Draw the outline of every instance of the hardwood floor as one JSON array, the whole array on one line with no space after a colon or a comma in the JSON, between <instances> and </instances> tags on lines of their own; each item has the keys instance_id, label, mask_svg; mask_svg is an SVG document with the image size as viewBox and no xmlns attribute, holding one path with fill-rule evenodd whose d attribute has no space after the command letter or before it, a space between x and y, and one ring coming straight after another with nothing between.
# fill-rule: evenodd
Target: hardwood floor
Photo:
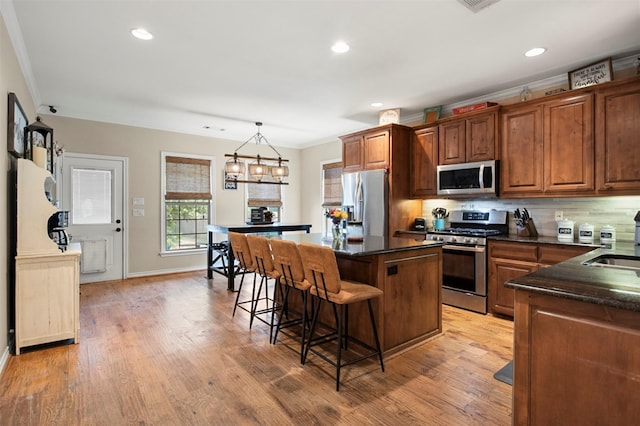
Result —
<instances>
[{"instance_id":1,"label":"hardwood floor","mask_svg":"<svg viewBox=\"0 0 640 426\"><path fill-rule=\"evenodd\" d=\"M343 369L340 392L335 392L334 368L311 355L304 366L299 365L297 341L283 336L275 346L268 343L269 328L258 321L250 331L248 314L239 311L231 318L235 294L227 291L225 278L218 275L208 281L200 272L82 285L81 290L81 336L79 345L69 344L30 351L10 358L0 379L0 423L4 425L59 424L65 425L270 424L336 424L511 425L511 386L496 380L492 377L512 356L513 326L510 321L443 306L443 334L419 347L385 360L385 373L381 372L376 359Z\"/></svg>"}]
</instances>

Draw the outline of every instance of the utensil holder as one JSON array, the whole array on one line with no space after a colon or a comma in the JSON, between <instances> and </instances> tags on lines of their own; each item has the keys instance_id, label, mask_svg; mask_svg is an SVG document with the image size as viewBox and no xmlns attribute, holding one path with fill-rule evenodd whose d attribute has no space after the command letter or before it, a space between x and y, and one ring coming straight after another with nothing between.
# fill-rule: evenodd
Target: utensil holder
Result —
<instances>
[{"instance_id":1,"label":"utensil holder","mask_svg":"<svg viewBox=\"0 0 640 426\"><path fill-rule=\"evenodd\" d=\"M517 235L519 236L530 237L537 237L538 233L534 222L533 219L529 219L522 224L524 225L517 225Z\"/></svg>"}]
</instances>

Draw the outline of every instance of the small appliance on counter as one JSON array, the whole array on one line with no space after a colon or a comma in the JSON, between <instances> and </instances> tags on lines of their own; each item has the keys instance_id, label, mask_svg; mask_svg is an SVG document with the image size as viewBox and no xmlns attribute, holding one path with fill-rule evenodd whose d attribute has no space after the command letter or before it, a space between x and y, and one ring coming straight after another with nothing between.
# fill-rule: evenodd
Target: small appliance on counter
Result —
<instances>
[{"instance_id":1,"label":"small appliance on counter","mask_svg":"<svg viewBox=\"0 0 640 426\"><path fill-rule=\"evenodd\" d=\"M49 217L48 222L48 234L52 241L54 241L62 252L66 251L67 247L70 243L68 233L67 235L66 229L69 224L69 211L58 211Z\"/></svg>"},{"instance_id":2,"label":"small appliance on counter","mask_svg":"<svg viewBox=\"0 0 640 426\"><path fill-rule=\"evenodd\" d=\"M426 219L422 217L415 218L412 230L417 231L426 231Z\"/></svg>"}]
</instances>

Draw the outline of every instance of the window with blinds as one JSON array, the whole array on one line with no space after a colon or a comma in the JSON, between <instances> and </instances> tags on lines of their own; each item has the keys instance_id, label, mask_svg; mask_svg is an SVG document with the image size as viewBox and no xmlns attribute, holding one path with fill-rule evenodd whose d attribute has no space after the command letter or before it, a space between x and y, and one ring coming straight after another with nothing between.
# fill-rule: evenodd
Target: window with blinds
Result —
<instances>
[{"instance_id":1,"label":"window with blinds","mask_svg":"<svg viewBox=\"0 0 640 426\"><path fill-rule=\"evenodd\" d=\"M164 251L173 251L206 248L208 243L207 226L210 221L212 194L212 159L177 155L167 155L163 153L164 167L164 197L163 210L164 224L163 231Z\"/></svg>"},{"instance_id":2,"label":"window with blinds","mask_svg":"<svg viewBox=\"0 0 640 426\"><path fill-rule=\"evenodd\" d=\"M272 215L271 221L276 222L280 222L280 214L283 203L282 200L282 185L276 184L272 185L268 184L257 184L247 183L247 218L251 218L251 210L260 207L266 207L267 209ZM271 180L276 181L270 176L265 176L261 181L267 181Z\"/></svg>"},{"instance_id":3,"label":"window with blinds","mask_svg":"<svg viewBox=\"0 0 640 426\"><path fill-rule=\"evenodd\" d=\"M342 203L342 183L341 179L342 171L342 162L323 164L323 196L322 207L339 207Z\"/></svg>"}]
</instances>

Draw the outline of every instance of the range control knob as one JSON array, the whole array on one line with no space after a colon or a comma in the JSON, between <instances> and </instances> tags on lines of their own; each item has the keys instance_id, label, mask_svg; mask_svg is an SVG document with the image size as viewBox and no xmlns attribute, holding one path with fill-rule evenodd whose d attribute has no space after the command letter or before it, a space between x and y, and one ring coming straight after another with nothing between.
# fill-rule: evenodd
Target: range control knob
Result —
<instances>
[{"instance_id":1,"label":"range control knob","mask_svg":"<svg viewBox=\"0 0 640 426\"><path fill-rule=\"evenodd\" d=\"M457 238L455 237L451 237L450 242L454 243L457 242Z\"/></svg>"}]
</instances>

